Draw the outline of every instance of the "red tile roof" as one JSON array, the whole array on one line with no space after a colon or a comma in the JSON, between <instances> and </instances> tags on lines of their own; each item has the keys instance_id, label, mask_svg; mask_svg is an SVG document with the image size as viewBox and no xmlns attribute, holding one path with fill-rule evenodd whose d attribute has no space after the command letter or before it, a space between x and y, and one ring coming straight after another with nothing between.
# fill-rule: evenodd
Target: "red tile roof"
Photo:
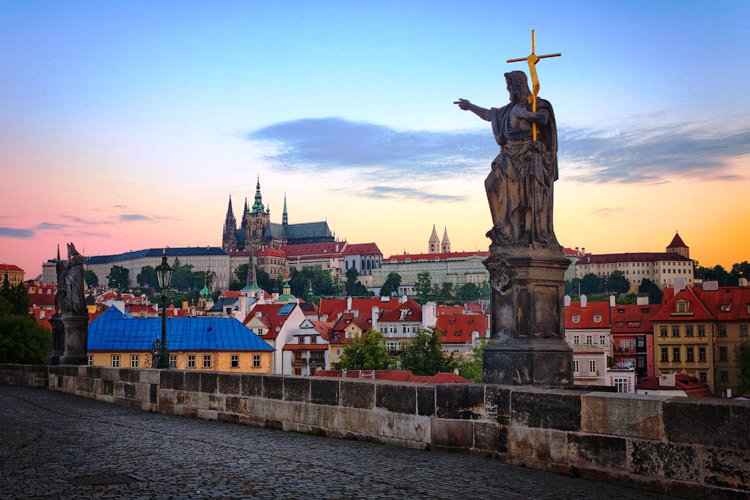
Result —
<instances>
[{"instance_id":1,"label":"red tile roof","mask_svg":"<svg viewBox=\"0 0 750 500\"><path fill-rule=\"evenodd\" d=\"M283 348L283 350L288 351L326 351L328 348L328 344L316 344L298 344L286 343Z\"/></svg>"},{"instance_id":2,"label":"red tile roof","mask_svg":"<svg viewBox=\"0 0 750 500\"><path fill-rule=\"evenodd\" d=\"M601 254L587 254L578 261L576 265L613 263L632 262L676 261L691 261L688 258L673 252L640 252L636 253L623 253Z\"/></svg>"},{"instance_id":3,"label":"red tile roof","mask_svg":"<svg viewBox=\"0 0 750 500\"><path fill-rule=\"evenodd\" d=\"M474 251L472 252L461 252L439 253L402 254L393 255L384 260L386 262L405 262L445 260L454 259L464 259L475 256L484 257L490 256L488 251Z\"/></svg>"},{"instance_id":4,"label":"red tile roof","mask_svg":"<svg viewBox=\"0 0 750 500\"><path fill-rule=\"evenodd\" d=\"M671 248L682 247L689 248L684 242L681 238L677 232L676 233L674 237L670 243L666 248Z\"/></svg>"},{"instance_id":5,"label":"red tile roof","mask_svg":"<svg viewBox=\"0 0 750 500\"><path fill-rule=\"evenodd\" d=\"M564 311L565 325L565 330L588 329L609 329L611 325L610 316L610 308L608 300L607 302L588 302L586 307L582 308L580 302L572 302L570 306L566 307ZM579 317L578 322L574 322L574 315ZM600 316L600 321L595 321L596 315Z\"/></svg>"},{"instance_id":6,"label":"red tile roof","mask_svg":"<svg viewBox=\"0 0 750 500\"><path fill-rule=\"evenodd\" d=\"M688 287L667 299L665 293L665 299L663 307L652 318L652 322L663 321L676 322L711 321L716 320L714 316L699 297L696 295L696 291L701 289ZM676 304L680 301L686 301L688 304L687 313L678 313Z\"/></svg>"},{"instance_id":7,"label":"red tile roof","mask_svg":"<svg viewBox=\"0 0 750 500\"><path fill-rule=\"evenodd\" d=\"M269 331L260 337L268 340L277 338L280 331L290 316L291 310L289 315L279 316L278 311L287 304L256 304L243 322L246 326L251 320L259 315L259 319L268 327ZM295 303L293 307L298 307Z\"/></svg>"},{"instance_id":8,"label":"red tile roof","mask_svg":"<svg viewBox=\"0 0 750 500\"><path fill-rule=\"evenodd\" d=\"M297 258L330 257L334 257L341 256L345 243L339 242L326 242L324 243L314 243L308 244L290 245L283 247L287 257L289 260Z\"/></svg>"},{"instance_id":9,"label":"red tile roof","mask_svg":"<svg viewBox=\"0 0 750 500\"><path fill-rule=\"evenodd\" d=\"M436 316L448 315L453 314L463 314L464 310L463 306L457 305L450 306L444 305L438 305L436 308Z\"/></svg>"},{"instance_id":10,"label":"red tile roof","mask_svg":"<svg viewBox=\"0 0 750 500\"><path fill-rule=\"evenodd\" d=\"M286 253L283 249L279 249L268 247L269 248L264 248L254 253L255 257L267 256L271 256L275 257L286 258Z\"/></svg>"},{"instance_id":11,"label":"red tile roof","mask_svg":"<svg viewBox=\"0 0 750 500\"><path fill-rule=\"evenodd\" d=\"M24 272L24 270L18 266L13 264L0 264L0 271L9 271Z\"/></svg>"},{"instance_id":12,"label":"red tile roof","mask_svg":"<svg viewBox=\"0 0 750 500\"><path fill-rule=\"evenodd\" d=\"M389 309L383 309L379 314L378 321L390 323L397 322L417 322L421 323L422 319L422 308L419 304L412 300L408 300L397 307L391 308L389 303ZM401 319L403 311L407 311L403 315L403 319Z\"/></svg>"},{"instance_id":13,"label":"red tile roof","mask_svg":"<svg viewBox=\"0 0 750 500\"><path fill-rule=\"evenodd\" d=\"M51 293L28 293L29 303L30 306L49 306L55 304L55 292Z\"/></svg>"},{"instance_id":14,"label":"red tile roof","mask_svg":"<svg viewBox=\"0 0 750 500\"><path fill-rule=\"evenodd\" d=\"M370 243L347 244L343 254L346 256L355 255L382 255L382 253L375 242Z\"/></svg>"},{"instance_id":15,"label":"red tile roof","mask_svg":"<svg viewBox=\"0 0 750 500\"><path fill-rule=\"evenodd\" d=\"M347 370L345 374L346 378L364 379L371 379L391 381L426 383L436 384L439 383L470 383L470 381L453 373L438 373L432 376L422 376L414 375L410 370ZM341 377L345 375L341 370L322 370L315 372L314 376L321 377Z\"/></svg>"},{"instance_id":16,"label":"red tile roof","mask_svg":"<svg viewBox=\"0 0 750 500\"><path fill-rule=\"evenodd\" d=\"M472 332L479 332L479 339L485 339L488 332L488 317L483 315L469 314L452 314L450 315L442 315L437 318L436 328L443 331L442 343L447 344L453 344L457 343L464 344L472 343Z\"/></svg>"},{"instance_id":17,"label":"red tile roof","mask_svg":"<svg viewBox=\"0 0 750 500\"><path fill-rule=\"evenodd\" d=\"M358 339L352 338L346 338L345 331L346 328L353 323L363 332L371 329L372 323L372 319L371 314L360 314L356 316L354 313L345 313L330 327L330 342L333 344L352 343Z\"/></svg>"},{"instance_id":18,"label":"red tile roof","mask_svg":"<svg viewBox=\"0 0 750 500\"><path fill-rule=\"evenodd\" d=\"M653 333L651 320L663 306L659 304L637 305L629 304L627 305L617 305L611 309L611 330L613 334L634 333Z\"/></svg>"},{"instance_id":19,"label":"red tile roof","mask_svg":"<svg viewBox=\"0 0 750 500\"><path fill-rule=\"evenodd\" d=\"M720 321L727 321L750 320L750 287L745 287L719 287L718 290L708 291L698 288L692 289L716 319Z\"/></svg>"},{"instance_id":20,"label":"red tile roof","mask_svg":"<svg viewBox=\"0 0 750 500\"><path fill-rule=\"evenodd\" d=\"M714 397L710 390L708 384L701 382L695 377L680 373L675 375L675 386L664 386L660 385L660 377L646 377L638 384L637 389L656 390L683 390L688 397Z\"/></svg>"},{"instance_id":21,"label":"red tile roof","mask_svg":"<svg viewBox=\"0 0 750 500\"><path fill-rule=\"evenodd\" d=\"M356 310L363 314L371 315L372 307L375 306L382 310L391 309L399 306L399 300L393 297L387 301L383 301L377 297L369 298L352 299L352 310ZM320 317L326 316L331 321L337 319L338 315L346 310L347 299L322 299L318 311Z\"/></svg>"}]
</instances>

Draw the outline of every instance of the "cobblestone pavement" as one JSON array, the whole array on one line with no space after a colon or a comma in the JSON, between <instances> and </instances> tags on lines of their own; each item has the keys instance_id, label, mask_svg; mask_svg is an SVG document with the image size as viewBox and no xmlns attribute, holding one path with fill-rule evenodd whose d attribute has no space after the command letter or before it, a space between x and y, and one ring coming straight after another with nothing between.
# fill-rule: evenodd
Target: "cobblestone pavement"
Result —
<instances>
[{"instance_id":1,"label":"cobblestone pavement","mask_svg":"<svg viewBox=\"0 0 750 500\"><path fill-rule=\"evenodd\" d=\"M427 452L361 442L320 437L224 423L149 413L40 389L0 386L0 498L187 498L342 499L365 498L402 499L423 498L440 499L496 498L501 499L626 499L667 498L635 490L507 465L493 459L462 453Z\"/></svg>"}]
</instances>

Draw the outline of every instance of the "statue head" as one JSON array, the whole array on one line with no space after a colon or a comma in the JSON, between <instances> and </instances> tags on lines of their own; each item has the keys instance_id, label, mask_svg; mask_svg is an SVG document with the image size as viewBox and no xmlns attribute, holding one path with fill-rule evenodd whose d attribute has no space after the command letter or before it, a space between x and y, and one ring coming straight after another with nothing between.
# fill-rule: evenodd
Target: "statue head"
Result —
<instances>
[{"instance_id":1,"label":"statue head","mask_svg":"<svg viewBox=\"0 0 750 500\"><path fill-rule=\"evenodd\" d=\"M522 71L512 71L504 74L510 96L510 100L515 104L525 104L529 102L528 99L532 94L529 87L526 74Z\"/></svg>"}]
</instances>

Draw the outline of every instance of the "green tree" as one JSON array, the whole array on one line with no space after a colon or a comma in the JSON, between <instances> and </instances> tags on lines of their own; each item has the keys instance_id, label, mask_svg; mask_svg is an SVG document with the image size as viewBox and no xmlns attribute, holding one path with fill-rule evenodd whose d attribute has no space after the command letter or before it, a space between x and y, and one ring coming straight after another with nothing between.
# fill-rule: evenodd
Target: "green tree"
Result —
<instances>
[{"instance_id":1,"label":"green tree","mask_svg":"<svg viewBox=\"0 0 750 500\"><path fill-rule=\"evenodd\" d=\"M415 285L415 291L419 298L418 303L423 304L429 300L432 293L432 287L431 278L429 272L425 271L418 273L417 278Z\"/></svg>"},{"instance_id":2,"label":"green tree","mask_svg":"<svg viewBox=\"0 0 750 500\"><path fill-rule=\"evenodd\" d=\"M734 263L730 272L730 277L733 285L738 285L739 279L741 278L750 279L750 263L746 260L739 263Z\"/></svg>"},{"instance_id":3,"label":"green tree","mask_svg":"<svg viewBox=\"0 0 750 500\"><path fill-rule=\"evenodd\" d=\"M489 282L485 281L481 283L480 292L480 298L486 299L490 298L490 287Z\"/></svg>"},{"instance_id":4,"label":"green tree","mask_svg":"<svg viewBox=\"0 0 750 500\"><path fill-rule=\"evenodd\" d=\"M480 298L480 291L476 284L472 283L466 283L460 287L458 291L458 298L461 300L476 300Z\"/></svg>"},{"instance_id":5,"label":"green tree","mask_svg":"<svg viewBox=\"0 0 750 500\"><path fill-rule=\"evenodd\" d=\"M343 286L340 281L334 280L329 271L317 268L309 267L305 267L300 270L296 269L292 271L289 281L292 293L298 297L304 296L307 290L308 284L312 284L314 295L321 296L333 296L337 295L343 290ZM283 277L279 277L276 285L281 292L282 287Z\"/></svg>"},{"instance_id":6,"label":"green tree","mask_svg":"<svg viewBox=\"0 0 750 500\"><path fill-rule=\"evenodd\" d=\"M415 375L425 375L430 376L440 372L452 371L457 365L456 360L452 357L445 354L442 350L442 345L441 332L436 329L431 331L422 328L417 334L405 347L400 357L401 365L403 369L411 370Z\"/></svg>"},{"instance_id":7,"label":"green tree","mask_svg":"<svg viewBox=\"0 0 750 500\"><path fill-rule=\"evenodd\" d=\"M483 380L483 352L487 344L487 341L483 340L473 348L470 355L464 358L459 361L459 375L476 383L481 383Z\"/></svg>"},{"instance_id":8,"label":"green tree","mask_svg":"<svg viewBox=\"0 0 750 500\"><path fill-rule=\"evenodd\" d=\"M192 270L193 266L188 264L182 266L179 262L179 259L176 258L173 268L173 273L170 285L171 288L184 291L193 289L196 285L193 272ZM202 287L204 283L200 282L200 287Z\"/></svg>"},{"instance_id":9,"label":"green tree","mask_svg":"<svg viewBox=\"0 0 750 500\"><path fill-rule=\"evenodd\" d=\"M729 286L732 278L729 272L721 265L717 265L712 268L698 266L696 273L696 277L705 281L717 281L720 286Z\"/></svg>"},{"instance_id":10,"label":"green tree","mask_svg":"<svg viewBox=\"0 0 750 500\"><path fill-rule=\"evenodd\" d=\"M347 270L345 276L346 276L345 287L346 294L350 296L365 296L369 295L369 293L364 285L361 284L358 280L359 274L355 267L351 267L351 268Z\"/></svg>"},{"instance_id":11,"label":"green tree","mask_svg":"<svg viewBox=\"0 0 750 500\"><path fill-rule=\"evenodd\" d=\"M345 347L338 362L333 364L335 369L366 370L382 370L392 368L393 361L387 348L384 336L380 332L372 330L368 330L361 337Z\"/></svg>"},{"instance_id":12,"label":"green tree","mask_svg":"<svg viewBox=\"0 0 750 500\"><path fill-rule=\"evenodd\" d=\"M29 303L28 294L25 286L21 283L14 286L10 284L7 272L4 276L2 285L0 288L0 296L7 301L7 306L9 309L9 314L23 316L27 316L29 313Z\"/></svg>"},{"instance_id":13,"label":"green tree","mask_svg":"<svg viewBox=\"0 0 750 500\"><path fill-rule=\"evenodd\" d=\"M570 296L575 296L579 295L579 288L581 281L579 278L574 278L571 280L565 282L565 293Z\"/></svg>"},{"instance_id":14,"label":"green tree","mask_svg":"<svg viewBox=\"0 0 750 500\"><path fill-rule=\"evenodd\" d=\"M662 303L663 293L659 286L652 281L646 278L644 278L641 282L638 289L639 293L643 293L648 294L649 298L649 303L656 304Z\"/></svg>"},{"instance_id":15,"label":"green tree","mask_svg":"<svg viewBox=\"0 0 750 500\"><path fill-rule=\"evenodd\" d=\"M142 267L141 272L136 276L136 281L140 286L144 287L148 287L152 289L159 289L158 281L156 273L155 268L149 265Z\"/></svg>"},{"instance_id":16,"label":"green tree","mask_svg":"<svg viewBox=\"0 0 750 500\"><path fill-rule=\"evenodd\" d=\"M123 290L128 288L129 274L129 269L124 267L115 265L110 269L110 273L107 275L108 282L108 286L114 288L121 289Z\"/></svg>"},{"instance_id":17,"label":"green tree","mask_svg":"<svg viewBox=\"0 0 750 500\"><path fill-rule=\"evenodd\" d=\"M45 364L50 353L52 344L51 333L38 325L34 319L29 316L6 314L0 316L0 363L39 364ZM0 302L6 299L0 298Z\"/></svg>"},{"instance_id":18,"label":"green tree","mask_svg":"<svg viewBox=\"0 0 750 500\"><path fill-rule=\"evenodd\" d=\"M744 395L750 393L750 342L745 341L735 347L735 356L738 379L736 390L738 395Z\"/></svg>"},{"instance_id":19,"label":"green tree","mask_svg":"<svg viewBox=\"0 0 750 500\"><path fill-rule=\"evenodd\" d=\"M630 288L630 284L628 280L625 276L621 271L615 271L610 274L606 281L607 285L608 291L618 294L622 294L627 292Z\"/></svg>"},{"instance_id":20,"label":"green tree","mask_svg":"<svg viewBox=\"0 0 750 500\"><path fill-rule=\"evenodd\" d=\"M440 300L445 301L449 301L455 299L454 283L450 282L443 282L440 291Z\"/></svg>"},{"instance_id":21,"label":"green tree","mask_svg":"<svg viewBox=\"0 0 750 500\"><path fill-rule=\"evenodd\" d=\"M84 281L87 287L99 287L99 282L98 277L95 272L89 269L84 271Z\"/></svg>"},{"instance_id":22,"label":"green tree","mask_svg":"<svg viewBox=\"0 0 750 500\"><path fill-rule=\"evenodd\" d=\"M380 291L380 295L383 296L390 297L398 293L399 287L401 286L402 278L399 274L394 272L390 272L387 277Z\"/></svg>"},{"instance_id":23,"label":"green tree","mask_svg":"<svg viewBox=\"0 0 750 500\"><path fill-rule=\"evenodd\" d=\"M584 276L581 280L580 284L581 294L593 294L600 293L604 291L603 280L599 276L590 273Z\"/></svg>"}]
</instances>

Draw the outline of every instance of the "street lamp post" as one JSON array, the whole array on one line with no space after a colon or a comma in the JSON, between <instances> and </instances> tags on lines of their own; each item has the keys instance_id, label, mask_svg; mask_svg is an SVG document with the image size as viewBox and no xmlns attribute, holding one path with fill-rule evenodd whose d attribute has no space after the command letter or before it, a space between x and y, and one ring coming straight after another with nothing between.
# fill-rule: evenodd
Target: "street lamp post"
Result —
<instances>
[{"instance_id":1,"label":"street lamp post","mask_svg":"<svg viewBox=\"0 0 750 500\"><path fill-rule=\"evenodd\" d=\"M169 355L166 336L166 300L165 291L169 286L172 278L173 270L167 262L166 249L163 250L162 263L155 269L157 276L159 286L161 290L162 310L162 322L161 339L158 366L159 369L169 369Z\"/></svg>"}]
</instances>

